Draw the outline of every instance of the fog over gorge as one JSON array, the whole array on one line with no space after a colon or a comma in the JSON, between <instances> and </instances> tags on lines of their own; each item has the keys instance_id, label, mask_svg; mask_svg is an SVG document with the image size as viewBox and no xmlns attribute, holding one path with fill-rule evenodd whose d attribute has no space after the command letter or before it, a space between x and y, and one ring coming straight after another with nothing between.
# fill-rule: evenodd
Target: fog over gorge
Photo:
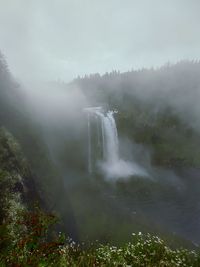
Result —
<instances>
[{"instance_id":1,"label":"fog over gorge","mask_svg":"<svg viewBox=\"0 0 200 267\"><path fill-rule=\"evenodd\" d=\"M50 266L43 250L47 250L50 255L57 255L53 250L62 248L62 252L66 257L67 246L62 236L64 234L77 244L81 244L75 257L90 250L91 246L108 249L109 244L114 246L110 253L120 246L125 246L137 232L141 242L143 236L155 235L162 238L171 249L182 247L192 251L198 251L200 244L200 56L199 0L171 0L127 0L123 1L115 0L72 0L45 1L0 0L0 190L0 234L3 240L0 244L0 254L5 255L12 255L12 249L18 247L35 257L33 261L19 262L19 255L14 262L12 256L6 256L13 265L7 266ZM106 252L94 259L95 265L64 263L56 258L53 266L160 266L180 266L178 265L159 265L152 260L153 265L135 264L122 249L124 262L117 265L107 265ZM55 224L44 239L42 228L46 234L48 220L50 225ZM38 250L45 258L44 265L40 265ZM14 240L13 247L3 242L9 238ZM182 266L200 266L191 264ZM27 240L32 240L30 246Z\"/></svg>"}]
</instances>

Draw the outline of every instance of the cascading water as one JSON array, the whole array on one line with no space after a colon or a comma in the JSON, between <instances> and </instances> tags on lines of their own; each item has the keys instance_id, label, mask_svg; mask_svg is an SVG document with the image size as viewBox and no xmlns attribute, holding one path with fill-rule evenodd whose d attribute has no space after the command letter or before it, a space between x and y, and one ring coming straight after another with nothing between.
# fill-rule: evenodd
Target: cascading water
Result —
<instances>
[{"instance_id":1,"label":"cascading water","mask_svg":"<svg viewBox=\"0 0 200 267\"><path fill-rule=\"evenodd\" d=\"M110 111L105 115L101 114L102 124L102 132L104 143L103 150L104 160L109 163L111 164L118 161L119 159L119 149L118 138L118 134L114 117L113 118L113 113L114 112Z\"/></svg>"},{"instance_id":2,"label":"cascading water","mask_svg":"<svg viewBox=\"0 0 200 267\"><path fill-rule=\"evenodd\" d=\"M118 113L115 111L109 111L105 113L101 107L93 107L89 108L85 108L88 118L88 169L89 173L92 173L93 169L92 151L91 132L91 122L92 118L97 123L97 127L98 145L101 139L102 144L101 148L103 156L100 161L98 160L99 165L101 169L108 178L116 178L127 177L132 175L136 175L145 176L147 175L145 171L139 166L135 163L122 160L119 155L119 146L118 133L114 116L114 113ZM99 123L101 126L100 128Z\"/></svg>"},{"instance_id":3,"label":"cascading water","mask_svg":"<svg viewBox=\"0 0 200 267\"><path fill-rule=\"evenodd\" d=\"M88 169L89 173L92 173L92 162L91 155L92 157L91 152L91 137L90 122L90 113L87 114L88 118Z\"/></svg>"}]
</instances>

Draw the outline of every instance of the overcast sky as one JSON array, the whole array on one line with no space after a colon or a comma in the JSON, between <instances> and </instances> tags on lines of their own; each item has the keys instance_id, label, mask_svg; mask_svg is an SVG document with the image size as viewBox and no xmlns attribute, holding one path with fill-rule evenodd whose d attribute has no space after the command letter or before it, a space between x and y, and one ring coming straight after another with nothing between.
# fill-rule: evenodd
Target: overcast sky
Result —
<instances>
[{"instance_id":1,"label":"overcast sky","mask_svg":"<svg viewBox=\"0 0 200 267\"><path fill-rule=\"evenodd\" d=\"M101 73L117 70L123 71L145 67L159 66L169 61L173 63L182 59L200 59L200 0L0 0L0 50L5 54L11 70L18 78L26 80L32 79L53 80L59 79L69 81L78 75L100 72Z\"/></svg>"}]
</instances>

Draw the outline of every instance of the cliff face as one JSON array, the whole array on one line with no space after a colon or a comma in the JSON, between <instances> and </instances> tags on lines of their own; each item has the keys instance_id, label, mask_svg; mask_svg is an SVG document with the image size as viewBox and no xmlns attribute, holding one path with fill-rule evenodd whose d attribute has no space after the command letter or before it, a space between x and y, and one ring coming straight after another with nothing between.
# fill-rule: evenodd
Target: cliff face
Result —
<instances>
[{"instance_id":1,"label":"cliff face","mask_svg":"<svg viewBox=\"0 0 200 267\"><path fill-rule=\"evenodd\" d=\"M39 201L39 197L36 190L32 174L29 168L28 163L22 153L19 145L12 135L4 128L0 128L0 221L1 223L5 220L8 215L11 206L15 205L23 207L31 207L34 203Z\"/></svg>"},{"instance_id":2,"label":"cliff face","mask_svg":"<svg viewBox=\"0 0 200 267\"><path fill-rule=\"evenodd\" d=\"M75 232L74 227L75 223L71 209L70 202L67 197L63 177L59 170L53 161L46 143L45 137L40 126L35 120L26 102L26 97L20 85L15 81L10 72L4 56L0 53L0 141L0 196L1 200L0 207L1 218L5 217L4 211L7 210L11 199L13 203L22 203L29 206L36 202L40 201L40 206L49 212L55 213L62 217L63 227L68 233Z\"/></svg>"}]
</instances>

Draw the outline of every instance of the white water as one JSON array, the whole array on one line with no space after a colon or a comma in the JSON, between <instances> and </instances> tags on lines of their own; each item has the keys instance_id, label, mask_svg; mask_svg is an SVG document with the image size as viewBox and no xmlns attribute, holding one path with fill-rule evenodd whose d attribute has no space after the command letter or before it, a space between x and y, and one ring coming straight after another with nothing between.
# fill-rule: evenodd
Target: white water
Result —
<instances>
[{"instance_id":1,"label":"white water","mask_svg":"<svg viewBox=\"0 0 200 267\"><path fill-rule=\"evenodd\" d=\"M105 144L103 148L104 154L104 159L107 163L112 164L118 161L119 159L119 149L118 138L118 134L114 117L113 116L113 112L111 111L110 110L107 114L102 116L102 120L103 130L102 128L103 136L104 136L103 139L106 140Z\"/></svg>"},{"instance_id":2,"label":"white water","mask_svg":"<svg viewBox=\"0 0 200 267\"><path fill-rule=\"evenodd\" d=\"M91 156L92 158L91 151L91 137L90 122L90 113L87 114L88 118L88 172L91 173L92 173L92 160Z\"/></svg>"},{"instance_id":3,"label":"white water","mask_svg":"<svg viewBox=\"0 0 200 267\"><path fill-rule=\"evenodd\" d=\"M117 179L120 178L125 178L133 175L142 176L148 176L145 170L137 164L133 162L127 162L120 158L119 151L119 144L118 133L114 115L117 111L108 111L106 114L101 107L93 107L91 108L86 108L85 110L88 114L88 170L90 174L92 171L92 167L91 150L92 152L91 143L91 126L90 121L92 117L97 121L97 125L98 133L97 131L98 138L98 142L100 142L100 133L101 135L103 156L103 160L99 164L99 166L106 177L107 178ZM101 128L101 132L99 132L99 120L100 118Z\"/></svg>"}]
</instances>

